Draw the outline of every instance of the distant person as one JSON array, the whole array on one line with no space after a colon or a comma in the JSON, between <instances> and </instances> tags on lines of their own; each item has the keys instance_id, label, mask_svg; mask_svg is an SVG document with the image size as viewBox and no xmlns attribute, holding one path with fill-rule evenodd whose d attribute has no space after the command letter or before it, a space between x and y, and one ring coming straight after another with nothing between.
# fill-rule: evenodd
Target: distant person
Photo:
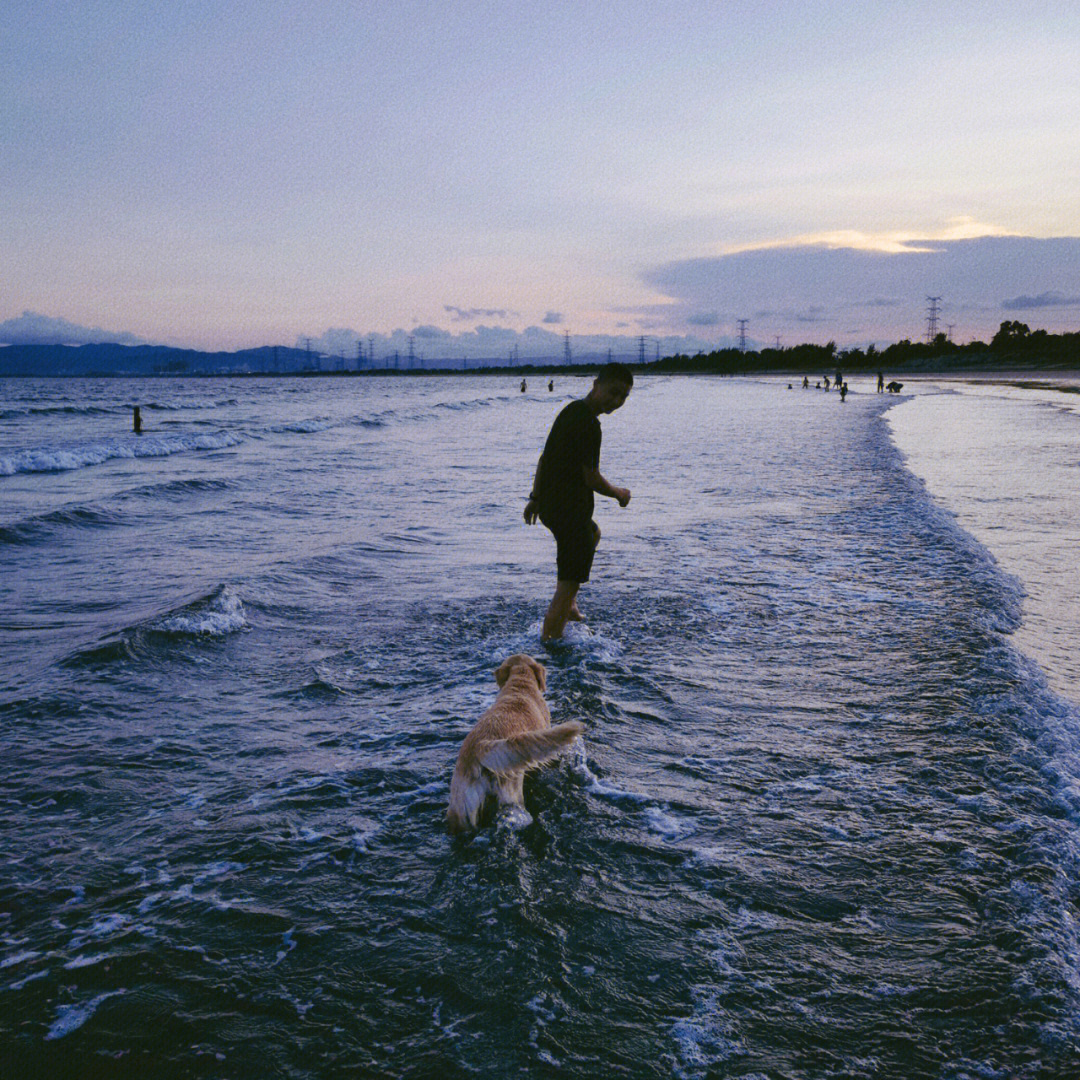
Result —
<instances>
[{"instance_id":1,"label":"distant person","mask_svg":"<svg viewBox=\"0 0 1080 1080\"><path fill-rule=\"evenodd\" d=\"M598 471L602 436L599 415L613 412L623 405L633 385L633 374L626 365L615 362L603 366L586 398L570 402L558 414L547 438L523 517L530 526L539 519L554 535L557 546L557 586L543 623L542 637L545 641L562 637L567 622L583 620L576 598L580 586L588 581L600 531L592 517L595 493L617 500L621 508L630 502L631 490L613 485Z\"/></svg>"},{"instance_id":2,"label":"distant person","mask_svg":"<svg viewBox=\"0 0 1080 1080\"><path fill-rule=\"evenodd\" d=\"M830 388L830 381L827 375L823 377L824 388L827 392Z\"/></svg>"},{"instance_id":3,"label":"distant person","mask_svg":"<svg viewBox=\"0 0 1080 1080\"><path fill-rule=\"evenodd\" d=\"M520 385L520 392L525 393L527 389L527 381L523 378Z\"/></svg>"},{"instance_id":4,"label":"distant person","mask_svg":"<svg viewBox=\"0 0 1080 1080\"><path fill-rule=\"evenodd\" d=\"M838 369L835 374L834 384L839 390L844 382L841 371Z\"/></svg>"},{"instance_id":5,"label":"distant person","mask_svg":"<svg viewBox=\"0 0 1080 1080\"><path fill-rule=\"evenodd\" d=\"M840 387L840 398L842 402L845 401L848 390L848 386L846 382L841 382Z\"/></svg>"},{"instance_id":6,"label":"distant person","mask_svg":"<svg viewBox=\"0 0 1080 1080\"><path fill-rule=\"evenodd\" d=\"M142 426L141 409L137 404L133 409L133 429L135 434L141 435L143 429Z\"/></svg>"},{"instance_id":7,"label":"distant person","mask_svg":"<svg viewBox=\"0 0 1080 1080\"><path fill-rule=\"evenodd\" d=\"M549 392L553 392L554 388L554 384L553 379L549 380L548 388Z\"/></svg>"},{"instance_id":8,"label":"distant person","mask_svg":"<svg viewBox=\"0 0 1080 1080\"><path fill-rule=\"evenodd\" d=\"M803 389L809 388L809 383L808 376L804 376L802 384Z\"/></svg>"},{"instance_id":9,"label":"distant person","mask_svg":"<svg viewBox=\"0 0 1080 1080\"><path fill-rule=\"evenodd\" d=\"M877 392L882 393L885 385L883 373L879 371L877 375Z\"/></svg>"},{"instance_id":10,"label":"distant person","mask_svg":"<svg viewBox=\"0 0 1080 1080\"><path fill-rule=\"evenodd\" d=\"M886 388L889 393L899 393L902 388L903 384L894 380L887 384Z\"/></svg>"}]
</instances>

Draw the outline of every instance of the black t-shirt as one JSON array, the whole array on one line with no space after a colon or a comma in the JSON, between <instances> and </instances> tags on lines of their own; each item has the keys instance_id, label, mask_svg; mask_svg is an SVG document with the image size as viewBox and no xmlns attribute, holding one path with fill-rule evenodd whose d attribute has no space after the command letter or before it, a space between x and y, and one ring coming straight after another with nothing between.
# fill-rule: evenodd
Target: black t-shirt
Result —
<instances>
[{"instance_id":1,"label":"black t-shirt","mask_svg":"<svg viewBox=\"0 0 1080 1080\"><path fill-rule=\"evenodd\" d=\"M562 518L591 517L594 504L593 491L585 484L582 474L583 467L598 468L601 443L601 426L597 417L583 401L577 400L567 405L558 415L548 436L541 459L534 493L541 514Z\"/></svg>"}]
</instances>

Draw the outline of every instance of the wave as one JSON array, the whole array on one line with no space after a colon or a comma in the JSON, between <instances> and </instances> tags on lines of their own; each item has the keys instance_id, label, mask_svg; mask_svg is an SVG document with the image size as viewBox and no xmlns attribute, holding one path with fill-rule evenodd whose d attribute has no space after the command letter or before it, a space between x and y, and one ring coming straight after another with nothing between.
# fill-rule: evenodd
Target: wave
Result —
<instances>
[{"instance_id":1,"label":"wave","mask_svg":"<svg viewBox=\"0 0 1080 1080\"><path fill-rule=\"evenodd\" d=\"M170 643L178 639L220 639L247 628L249 624L242 600L234 585L222 584L206 595L172 610L125 628L92 646L77 650L62 661L63 666L77 668L105 666L124 660L136 660L168 651Z\"/></svg>"},{"instance_id":2,"label":"wave","mask_svg":"<svg viewBox=\"0 0 1080 1080\"><path fill-rule=\"evenodd\" d=\"M82 415L86 416L105 415L130 411L131 406L63 405L51 405L49 406L28 406L24 408L11 408L0 411L0 419L17 419L29 416L67 415Z\"/></svg>"},{"instance_id":3,"label":"wave","mask_svg":"<svg viewBox=\"0 0 1080 1080\"><path fill-rule=\"evenodd\" d=\"M134 434L85 442L31 447L0 455L0 477L26 473L64 472L102 464L108 460L166 456L177 453L222 449L239 445L248 439L277 434L312 434L341 427L381 428L395 422L422 422L437 418L441 414L435 410L456 411L484 408L511 398L498 396L457 402L440 402L428 408L410 412L392 409L370 414L360 414L336 420L323 416L308 417L266 427L247 430ZM51 412L90 415L128 412L130 405L111 406L62 406L32 407L0 413L1 418L24 417L34 412ZM157 410L205 409L237 404L236 398L174 402L165 401L142 404L141 408ZM195 419L193 423L214 423Z\"/></svg>"},{"instance_id":4,"label":"wave","mask_svg":"<svg viewBox=\"0 0 1080 1080\"><path fill-rule=\"evenodd\" d=\"M203 410L238 405L237 398L171 400L144 402L125 402L108 405L90 404L67 404L31 405L0 410L0 419L7 420L27 417L59 415L86 416L121 415L130 413L133 406L137 403L142 410L161 411Z\"/></svg>"},{"instance_id":5,"label":"wave","mask_svg":"<svg viewBox=\"0 0 1080 1080\"><path fill-rule=\"evenodd\" d=\"M169 614L148 627L152 632L181 635L219 637L244 629L249 625L240 596L231 585L221 585L211 594Z\"/></svg>"},{"instance_id":6,"label":"wave","mask_svg":"<svg viewBox=\"0 0 1080 1080\"><path fill-rule=\"evenodd\" d=\"M136 436L63 446L46 446L27 449L0 456L0 476L9 476L21 473L63 472L100 464L113 459L131 459L145 457L158 457L194 451L222 449L238 445L244 441L243 436L223 431L217 432Z\"/></svg>"},{"instance_id":7,"label":"wave","mask_svg":"<svg viewBox=\"0 0 1080 1080\"><path fill-rule=\"evenodd\" d=\"M10 526L0 527L0 545L21 545L35 543L43 532L50 532L57 527L98 528L112 527L121 523L120 515L115 512L91 505L77 505L24 519Z\"/></svg>"}]
</instances>

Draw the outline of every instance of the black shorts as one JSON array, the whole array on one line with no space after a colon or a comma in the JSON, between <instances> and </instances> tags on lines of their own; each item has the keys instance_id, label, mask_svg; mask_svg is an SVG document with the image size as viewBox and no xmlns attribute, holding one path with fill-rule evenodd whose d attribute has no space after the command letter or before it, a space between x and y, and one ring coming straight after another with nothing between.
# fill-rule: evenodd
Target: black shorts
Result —
<instances>
[{"instance_id":1,"label":"black shorts","mask_svg":"<svg viewBox=\"0 0 1080 1080\"><path fill-rule=\"evenodd\" d=\"M557 575L559 580L567 580L580 584L588 581L595 552L597 527L590 517L567 518L541 514L541 521L554 535L557 546Z\"/></svg>"}]
</instances>

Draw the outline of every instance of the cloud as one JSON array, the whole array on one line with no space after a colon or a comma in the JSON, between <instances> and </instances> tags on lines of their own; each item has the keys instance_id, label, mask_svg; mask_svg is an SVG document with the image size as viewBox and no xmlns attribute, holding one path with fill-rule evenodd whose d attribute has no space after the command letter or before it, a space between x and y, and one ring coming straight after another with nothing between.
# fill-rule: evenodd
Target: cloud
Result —
<instances>
[{"instance_id":1,"label":"cloud","mask_svg":"<svg viewBox=\"0 0 1080 1080\"><path fill-rule=\"evenodd\" d=\"M554 324L561 324L563 321L563 317L562 313L549 310L543 318L542 322L549 325Z\"/></svg>"},{"instance_id":2,"label":"cloud","mask_svg":"<svg viewBox=\"0 0 1080 1080\"><path fill-rule=\"evenodd\" d=\"M414 328L413 333L417 338L429 339L450 338L451 334L447 331L433 325L427 324L423 324Z\"/></svg>"},{"instance_id":3,"label":"cloud","mask_svg":"<svg viewBox=\"0 0 1080 1080\"><path fill-rule=\"evenodd\" d=\"M719 305L721 320L731 321L750 312L761 312L753 331L766 336L782 332L805 333L808 325L819 327L819 336L848 341L922 336L925 331L927 295L940 296L941 323L957 321L957 334L985 336L996 331L1001 309L1041 308L1061 324L1046 326L1050 330L1075 329L1066 313L1080 296L1080 237L1039 238L1008 236L982 236L958 239L907 240L902 251L797 243L667 263L647 270L641 278L673 302L668 325L694 325L692 318ZM865 313L866 325L848 335L856 310Z\"/></svg>"},{"instance_id":4,"label":"cloud","mask_svg":"<svg viewBox=\"0 0 1080 1080\"><path fill-rule=\"evenodd\" d=\"M126 332L114 332L81 326L62 319L24 310L21 316L9 319L0 324L0 343L11 345L76 345L106 343L113 343L125 345L136 345L147 344L145 340Z\"/></svg>"},{"instance_id":5,"label":"cloud","mask_svg":"<svg viewBox=\"0 0 1080 1080\"><path fill-rule=\"evenodd\" d=\"M1017 311L1056 307L1074 307L1080 305L1080 296L1068 296L1052 291L1047 291L1036 296L1022 295L1001 301L1001 309L1009 311Z\"/></svg>"},{"instance_id":6,"label":"cloud","mask_svg":"<svg viewBox=\"0 0 1080 1080\"><path fill-rule=\"evenodd\" d=\"M504 309L490 309L472 308L466 309L452 305L444 305L444 310L452 315L455 320L462 321L473 321L483 318L511 319L517 317L519 313Z\"/></svg>"},{"instance_id":7,"label":"cloud","mask_svg":"<svg viewBox=\"0 0 1080 1080\"><path fill-rule=\"evenodd\" d=\"M697 312L687 315L685 320L689 325L696 326L714 326L718 325L720 321L720 316L716 311L710 312Z\"/></svg>"}]
</instances>

